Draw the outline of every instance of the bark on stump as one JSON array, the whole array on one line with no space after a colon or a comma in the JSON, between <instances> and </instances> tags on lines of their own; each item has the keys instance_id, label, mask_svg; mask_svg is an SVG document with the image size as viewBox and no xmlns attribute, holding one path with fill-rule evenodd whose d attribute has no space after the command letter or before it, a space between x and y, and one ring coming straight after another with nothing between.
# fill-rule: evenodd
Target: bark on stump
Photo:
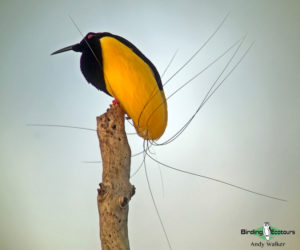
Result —
<instances>
[{"instance_id":1,"label":"bark on stump","mask_svg":"<svg viewBox=\"0 0 300 250\"><path fill-rule=\"evenodd\" d=\"M134 186L130 184L129 180L130 176L130 168L131 152L126 135L124 125L124 112L118 103L114 105L111 105L107 112L98 117L97 118L97 131L101 152L103 169L102 176L102 182L98 191L97 201L100 220L100 235L102 250L126 250L130 249L129 246L127 220L128 222L128 204L135 191Z\"/></svg>"}]
</instances>

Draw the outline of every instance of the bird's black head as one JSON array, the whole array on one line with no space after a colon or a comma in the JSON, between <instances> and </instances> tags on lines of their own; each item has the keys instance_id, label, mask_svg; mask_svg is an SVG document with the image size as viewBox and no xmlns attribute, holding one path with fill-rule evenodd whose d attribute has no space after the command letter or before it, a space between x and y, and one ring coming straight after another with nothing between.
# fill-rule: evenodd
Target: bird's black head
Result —
<instances>
[{"instance_id":1,"label":"bird's black head","mask_svg":"<svg viewBox=\"0 0 300 250\"><path fill-rule=\"evenodd\" d=\"M82 53L80 61L80 67L83 74L87 81L97 88L99 90L103 91L109 95L106 89L103 71L102 62L102 56L101 45L99 39L110 33L97 33L89 32L81 41L81 42L61 49L56 51L51 54L52 55L72 50L76 52L80 52Z\"/></svg>"},{"instance_id":2,"label":"bird's black head","mask_svg":"<svg viewBox=\"0 0 300 250\"><path fill-rule=\"evenodd\" d=\"M56 51L51 54L52 55L68 51L72 50L76 52L83 52L90 51L99 38L99 33L97 34L98 33L89 32L81 41L81 42L61 49Z\"/></svg>"}]
</instances>

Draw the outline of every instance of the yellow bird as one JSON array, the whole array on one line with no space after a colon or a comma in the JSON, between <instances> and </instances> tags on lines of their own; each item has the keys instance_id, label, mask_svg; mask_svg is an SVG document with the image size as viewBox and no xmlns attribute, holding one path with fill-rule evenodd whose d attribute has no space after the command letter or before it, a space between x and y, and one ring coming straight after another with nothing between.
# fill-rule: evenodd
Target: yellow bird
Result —
<instances>
[{"instance_id":1,"label":"yellow bird","mask_svg":"<svg viewBox=\"0 0 300 250\"><path fill-rule=\"evenodd\" d=\"M168 116L167 111L167 104L160 76L157 70L150 60L138 49L130 42L122 37L106 32L101 33L88 33L80 43L69 46L52 53L55 54L71 50L82 53L80 63L81 70L87 81L98 89L115 98L124 110L133 121L135 127L138 134L145 139L150 140L155 140L161 137L166 128Z\"/></svg>"}]
</instances>

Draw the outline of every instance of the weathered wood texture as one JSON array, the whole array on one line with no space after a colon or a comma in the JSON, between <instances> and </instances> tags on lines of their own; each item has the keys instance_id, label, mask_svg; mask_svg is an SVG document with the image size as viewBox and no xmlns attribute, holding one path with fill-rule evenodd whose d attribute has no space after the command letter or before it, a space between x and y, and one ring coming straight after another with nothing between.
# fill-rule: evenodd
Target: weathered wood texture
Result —
<instances>
[{"instance_id":1,"label":"weathered wood texture","mask_svg":"<svg viewBox=\"0 0 300 250\"><path fill-rule=\"evenodd\" d=\"M130 168L131 152L126 135L124 125L124 113L118 103L114 105L111 105L107 112L97 118L97 131L101 152L103 169L102 176L102 182L98 191L98 195L97 199L98 203L98 208L100 220L100 234L102 250L122 250L129 249L128 230L127 224L128 218L128 204L135 191L134 186L130 184L129 180L130 174Z\"/></svg>"}]
</instances>

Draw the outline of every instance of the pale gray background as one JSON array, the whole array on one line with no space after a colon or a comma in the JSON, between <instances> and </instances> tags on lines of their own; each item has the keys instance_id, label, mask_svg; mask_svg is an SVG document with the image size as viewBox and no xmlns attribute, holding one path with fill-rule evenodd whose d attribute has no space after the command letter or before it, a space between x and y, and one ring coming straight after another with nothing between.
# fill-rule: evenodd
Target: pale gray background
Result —
<instances>
[{"instance_id":1,"label":"pale gray background","mask_svg":"<svg viewBox=\"0 0 300 250\"><path fill-rule=\"evenodd\" d=\"M246 193L220 184L161 168L164 186L162 187L159 169L157 164L147 160L151 184L168 234L174 249L250 249L250 241L260 241L256 236L240 236L240 228L254 229L262 226L265 221L278 228L296 230L296 235L288 237L281 236L276 239L287 243L285 249L298 249L300 241L299 155L300 127L299 105L300 37L300 1L259 0L231 1L59 1L29 1L0 0L1 59L0 110L1 119L0 164L0 250L100 249L96 193L101 174L100 164L83 164L83 160L100 160L97 136L94 132L67 129L27 127L26 123L43 123L73 125L96 128L95 117L105 111L112 99L87 84L79 69L79 54L71 52L51 57L50 52L80 41L82 37L69 19L68 14L74 18L83 33L108 31L125 37L142 50L162 72L175 51L179 48L179 53L163 81L173 74L191 54L198 49L230 10L230 15L222 29L192 63L164 88L167 96L182 83L195 74L247 32L248 36L239 56L255 40L255 45L242 63L201 111L181 137L172 144L154 149L157 159L176 167L232 182L251 189L287 199L288 204ZM167 249L167 245L147 188L144 170L131 180L138 190L130 205L129 224L130 242L132 249ZM169 101L169 123L162 141L177 131L194 111L212 82L219 74L229 57L221 61ZM142 138L130 137L133 154L141 150ZM133 171L139 165L141 158L134 158L132 164Z\"/></svg>"}]
</instances>

